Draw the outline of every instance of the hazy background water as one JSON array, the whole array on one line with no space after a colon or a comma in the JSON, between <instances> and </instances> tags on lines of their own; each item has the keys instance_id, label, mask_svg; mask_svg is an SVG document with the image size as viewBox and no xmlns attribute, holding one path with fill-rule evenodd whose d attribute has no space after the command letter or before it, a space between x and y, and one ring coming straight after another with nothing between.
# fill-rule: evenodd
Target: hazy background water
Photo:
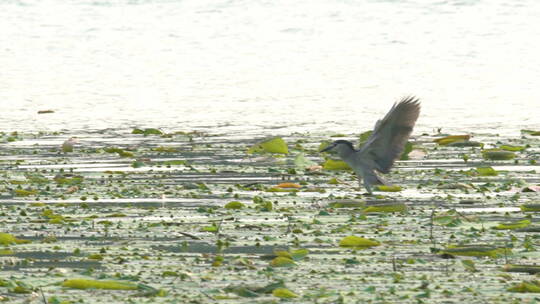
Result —
<instances>
[{"instance_id":1,"label":"hazy background water","mask_svg":"<svg viewBox=\"0 0 540 304\"><path fill-rule=\"evenodd\" d=\"M540 2L534 0L448 1L372 1L256 0L206 1L196 0L170 1L0 0L0 130L34 130L125 128L137 125L176 130L204 129L219 132L289 133L293 131L336 132L357 132L371 127L399 96L414 94L422 99L423 108L417 131L429 131L442 126L443 130L506 133L517 133L522 128L540 129ZM54 109L55 114L37 115L37 110Z\"/></svg>"}]
</instances>

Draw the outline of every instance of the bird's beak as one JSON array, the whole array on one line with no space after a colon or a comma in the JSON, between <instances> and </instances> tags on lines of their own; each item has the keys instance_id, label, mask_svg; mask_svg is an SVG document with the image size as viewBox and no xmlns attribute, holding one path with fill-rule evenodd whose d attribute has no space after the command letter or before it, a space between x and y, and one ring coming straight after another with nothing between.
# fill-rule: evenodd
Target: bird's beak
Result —
<instances>
[{"instance_id":1,"label":"bird's beak","mask_svg":"<svg viewBox=\"0 0 540 304\"><path fill-rule=\"evenodd\" d=\"M322 152L326 152L329 151L335 147L335 145L333 144L331 144L325 148L319 151L322 153Z\"/></svg>"}]
</instances>

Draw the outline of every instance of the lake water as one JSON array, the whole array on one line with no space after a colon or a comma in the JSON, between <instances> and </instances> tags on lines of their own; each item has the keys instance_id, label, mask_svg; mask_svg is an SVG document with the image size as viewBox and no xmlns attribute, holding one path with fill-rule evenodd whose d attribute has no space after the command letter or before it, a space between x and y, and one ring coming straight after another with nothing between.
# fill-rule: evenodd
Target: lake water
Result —
<instances>
[{"instance_id":1,"label":"lake water","mask_svg":"<svg viewBox=\"0 0 540 304\"><path fill-rule=\"evenodd\" d=\"M540 129L540 2L531 0L459 1L258 1L204 1L196 0L172 1L0 0L0 130L73 130L149 126L172 130L200 129L215 132L287 133L294 131L331 132L358 132L373 126L375 120L385 113L396 99L407 94L414 94L421 98L424 107L415 132L429 132L441 127L447 131L466 131L517 134L521 128ZM38 115L37 110L55 110L53 114Z\"/></svg>"}]
</instances>

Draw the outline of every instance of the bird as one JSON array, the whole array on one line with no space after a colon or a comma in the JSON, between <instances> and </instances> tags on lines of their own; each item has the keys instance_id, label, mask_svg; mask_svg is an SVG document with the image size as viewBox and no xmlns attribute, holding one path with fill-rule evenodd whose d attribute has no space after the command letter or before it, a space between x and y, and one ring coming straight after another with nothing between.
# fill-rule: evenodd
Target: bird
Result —
<instances>
[{"instance_id":1,"label":"bird","mask_svg":"<svg viewBox=\"0 0 540 304\"><path fill-rule=\"evenodd\" d=\"M400 157L402 153L420 113L420 104L419 99L414 96L406 96L392 106L388 113L381 119L377 121L371 135L369 136L367 140L359 149L355 149L354 145L350 141L344 140L337 140L333 142L328 146L319 152L326 152L334 149L340 158L351 167L357 176L361 186L363 180L364 187L370 195L373 194L372 185L389 185L378 173L388 173L393 165L396 159Z\"/></svg>"}]
</instances>

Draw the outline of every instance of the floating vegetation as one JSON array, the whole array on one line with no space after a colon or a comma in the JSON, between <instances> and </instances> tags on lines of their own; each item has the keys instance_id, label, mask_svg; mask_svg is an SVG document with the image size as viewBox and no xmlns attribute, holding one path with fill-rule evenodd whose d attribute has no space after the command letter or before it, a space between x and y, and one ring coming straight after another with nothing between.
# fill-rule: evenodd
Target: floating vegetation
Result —
<instances>
[{"instance_id":1,"label":"floating vegetation","mask_svg":"<svg viewBox=\"0 0 540 304\"><path fill-rule=\"evenodd\" d=\"M540 281L536 280L532 281L525 281L513 286L509 288L508 287L508 291L514 292L529 293L540 293Z\"/></svg>"},{"instance_id":2,"label":"floating vegetation","mask_svg":"<svg viewBox=\"0 0 540 304\"><path fill-rule=\"evenodd\" d=\"M482 152L483 158L490 160L510 160L515 158L515 154L512 152L504 150L498 149L489 149L487 150L483 150Z\"/></svg>"},{"instance_id":3,"label":"floating vegetation","mask_svg":"<svg viewBox=\"0 0 540 304\"><path fill-rule=\"evenodd\" d=\"M8 233L0 233L0 244L5 246L8 245L17 244L21 244L30 243L30 241L28 240L23 240L19 239L12 235Z\"/></svg>"},{"instance_id":4,"label":"floating vegetation","mask_svg":"<svg viewBox=\"0 0 540 304\"><path fill-rule=\"evenodd\" d=\"M470 137L470 135L450 135L452 136L447 136L440 138L435 139L434 142L438 144L443 146L458 142L464 142L469 141Z\"/></svg>"},{"instance_id":5,"label":"floating vegetation","mask_svg":"<svg viewBox=\"0 0 540 304\"><path fill-rule=\"evenodd\" d=\"M524 146L520 146L506 145L501 145L499 148L499 149L507 151L515 152L519 152L524 150L528 147Z\"/></svg>"},{"instance_id":6,"label":"floating vegetation","mask_svg":"<svg viewBox=\"0 0 540 304\"><path fill-rule=\"evenodd\" d=\"M443 303L449 299L465 303L487 302L524 303L533 301L537 293L511 292L507 289L531 274L537 275L538 235L538 164L534 161L540 148L540 137L516 135L508 137L482 134L474 136L477 141L516 155L516 161L496 166L469 140L442 145L434 144L432 135L416 135L410 162L397 161L395 168L384 177L407 191L366 193L358 187L358 178L347 170L327 171L320 166L330 154L320 154L317 149L327 135L293 133L280 138L290 144L289 154L248 156L237 148L251 146L253 141L233 134L202 133L193 131L132 135L129 131L101 131L71 134L65 132L28 134L17 132L0 132L0 257L3 276L0 280L1 301L19 303L38 300L49 303L114 303L126 301L156 303L195 303L218 302L239 304L288 301L332 303L409 302ZM83 143L71 153L61 153L58 143L75 136ZM527 148L520 151L505 151L503 144ZM290 298L279 289L286 289L298 297ZM99 289L112 285L127 289ZM440 248L445 241L458 245ZM473 277L465 286L462 279ZM63 287L63 284L84 288Z\"/></svg>"},{"instance_id":7,"label":"floating vegetation","mask_svg":"<svg viewBox=\"0 0 540 304\"><path fill-rule=\"evenodd\" d=\"M529 220L519 220L521 221L517 221L508 223L502 223L494 227L494 229L503 230L510 230L523 228L528 227L531 223L531 221Z\"/></svg>"},{"instance_id":8,"label":"floating vegetation","mask_svg":"<svg viewBox=\"0 0 540 304\"><path fill-rule=\"evenodd\" d=\"M524 204L520 206L520 209L525 212L540 212L540 204Z\"/></svg>"},{"instance_id":9,"label":"floating vegetation","mask_svg":"<svg viewBox=\"0 0 540 304\"><path fill-rule=\"evenodd\" d=\"M241 209L245 208L245 205L242 203L238 201L234 201L227 203L224 207L224 208L229 209Z\"/></svg>"},{"instance_id":10,"label":"floating vegetation","mask_svg":"<svg viewBox=\"0 0 540 304\"><path fill-rule=\"evenodd\" d=\"M134 134L141 134L145 136L152 135L162 135L164 134L161 130L154 128L139 129L135 128L136 129L133 129L131 133Z\"/></svg>"},{"instance_id":11,"label":"floating vegetation","mask_svg":"<svg viewBox=\"0 0 540 304\"><path fill-rule=\"evenodd\" d=\"M272 291L272 295L276 297L286 299L293 298L297 298L298 296L298 295L288 289L284 288L277 288Z\"/></svg>"},{"instance_id":12,"label":"floating vegetation","mask_svg":"<svg viewBox=\"0 0 540 304\"><path fill-rule=\"evenodd\" d=\"M375 187L374 185L374 190L378 191L387 192L398 192L403 190L402 187L393 185L376 185Z\"/></svg>"},{"instance_id":13,"label":"floating vegetation","mask_svg":"<svg viewBox=\"0 0 540 304\"><path fill-rule=\"evenodd\" d=\"M327 159L323 164L322 166L324 170L352 170L349 165L344 162L345 161L339 160Z\"/></svg>"},{"instance_id":14,"label":"floating vegetation","mask_svg":"<svg viewBox=\"0 0 540 304\"><path fill-rule=\"evenodd\" d=\"M247 154L259 153L265 153L288 154L288 147L285 141L280 137L276 137L271 139L263 141L254 145L248 149Z\"/></svg>"},{"instance_id":15,"label":"floating vegetation","mask_svg":"<svg viewBox=\"0 0 540 304\"><path fill-rule=\"evenodd\" d=\"M347 236L340 241L339 244L340 247L346 247L356 249L366 249L371 247L378 246L381 244L377 241L372 240L356 236Z\"/></svg>"},{"instance_id":16,"label":"floating vegetation","mask_svg":"<svg viewBox=\"0 0 540 304\"><path fill-rule=\"evenodd\" d=\"M486 257L497 258L502 256L511 254L511 249L507 248L502 248L489 246L473 245L465 246L461 246L453 245L455 246L450 246L442 251L442 253L457 256L467 256L482 257Z\"/></svg>"},{"instance_id":17,"label":"floating vegetation","mask_svg":"<svg viewBox=\"0 0 540 304\"><path fill-rule=\"evenodd\" d=\"M480 167L475 169L474 169L477 175L482 176L497 176L498 174L498 172L494 169L491 167Z\"/></svg>"},{"instance_id":18,"label":"floating vegetation","mask_svg":"<svg viewBox=\"0 0 540 304\"><path fill-rule=\"evenodd\" d=\"M369 206L362 211L366 213L379 212L390 212L388 213L397 212L403 212L407 210L407 206L405 204L401 203L384 203L380 204L374 205Z\"/></svg>"},{"instance_id":19,"label":"floating vegetation","mask_svg":"<svg viewBox=\"0 0 540 304\"><path fill-rule=\"evenodd\" d=\"M138 286L134 284L125 282L115 281L106 281L83 279L69 279L62 282L61 285L62 287L78 289L97 289L120 290L137 290Z\"/></svg>"},{"instance_id":20,"label":"floating vegetation","mask_svg":"<svg viewBox=\"0 0 540 304\"><path fill-rule=\"evenodd\" d=\"M540 265L520 265L508 264L503 267L503 270L507 272L515 272L524 273L535 274L540 273Z\"/></svg>"}]
</instances>

